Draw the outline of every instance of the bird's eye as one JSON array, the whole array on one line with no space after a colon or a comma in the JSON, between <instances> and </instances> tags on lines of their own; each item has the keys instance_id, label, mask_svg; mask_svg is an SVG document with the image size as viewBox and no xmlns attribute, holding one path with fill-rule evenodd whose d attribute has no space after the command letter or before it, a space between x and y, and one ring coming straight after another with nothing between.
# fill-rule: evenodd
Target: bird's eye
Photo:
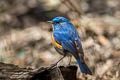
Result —
<instances>
[{"instance_id":1,"label":"bird's eye","mask_svg":"<svg viewBox=\"0 0 120 80\"><path fill-rule=\"evenodd\" d=\"M61 22L56 22L58 24Z\"/></svg>"}]
</instances>

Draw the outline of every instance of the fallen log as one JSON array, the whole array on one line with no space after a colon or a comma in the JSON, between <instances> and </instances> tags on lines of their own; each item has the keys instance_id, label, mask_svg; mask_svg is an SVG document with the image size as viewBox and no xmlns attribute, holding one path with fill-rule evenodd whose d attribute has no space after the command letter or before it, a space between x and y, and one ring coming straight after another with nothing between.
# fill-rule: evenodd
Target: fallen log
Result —
<instances>
[{"instance_id":1,"label":"fallen log","mask_svg":"<svg viewBox=\"0 0 120 80\"><path fill-rule=\"evenodd\" d=\"M52 68L50 67L52 66L48 67L42 67L38 69L26 68L22 68L18 66L12 64L8 64L0 62L0 80L77 80L76 77L77 67L75 66L66 66L68 67L60 66Z\"/></svg>"}]
</instances>

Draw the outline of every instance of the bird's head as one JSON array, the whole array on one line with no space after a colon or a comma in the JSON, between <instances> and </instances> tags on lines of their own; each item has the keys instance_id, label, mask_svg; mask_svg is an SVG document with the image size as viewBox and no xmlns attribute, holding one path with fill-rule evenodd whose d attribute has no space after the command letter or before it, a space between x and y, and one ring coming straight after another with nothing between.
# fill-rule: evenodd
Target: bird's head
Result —
<instances>
[{"instance_id":1,"label":"bird's head","mask_svg":"<svg viewBox=\"0 0 120 80\"><path fill-rule=\"evenodd\" d=\"M68 24L69 20L63 17L56 17L51 20L53 21L47 21L53 24L58 24L66 22L67 22Z\"/></svg>"}]
</instances>

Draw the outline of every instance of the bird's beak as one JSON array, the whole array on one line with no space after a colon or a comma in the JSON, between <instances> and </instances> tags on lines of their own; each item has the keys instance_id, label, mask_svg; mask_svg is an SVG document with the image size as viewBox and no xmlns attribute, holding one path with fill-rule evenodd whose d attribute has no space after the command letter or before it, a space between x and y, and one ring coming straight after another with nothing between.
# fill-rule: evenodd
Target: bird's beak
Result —
<instances>
[{"instance_id":1,"label":"bird's beak","mask_svg":"<svg viewBox=\"0 0 120 80\"><path fill-rule=\"evenodd\" d=\"M53 24L53 22L51 21L46 21L49 23Z\"/></svg>"}]
</instances>

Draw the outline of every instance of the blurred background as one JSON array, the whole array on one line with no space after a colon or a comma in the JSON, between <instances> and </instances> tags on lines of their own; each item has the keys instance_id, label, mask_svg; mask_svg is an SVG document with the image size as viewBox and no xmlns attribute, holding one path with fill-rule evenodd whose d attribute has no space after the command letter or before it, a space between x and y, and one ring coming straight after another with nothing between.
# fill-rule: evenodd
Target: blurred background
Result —
<instances>
[{"instance_id":1,"label":"blurred background","mask_svg":"<svg viewBox=\"0 0 120 80\"><path fill-rule=\"evenodd\" d=\"M89 78L89 79L96 80L119 80L120 78L120 0L0 0L0 62L9 63L10 63L24 67L38 68L42 66L48 66L55 63L55 62L59 60L62 56L57 53L54 48L51 42L52 25L47 23L46 21L48 21L55 17L59 16L63 16L71 20L72 23L74 24L78 31L81 39L85 54L85 58L86 62L89 66L94 74L94 76L90 77ZM69 58L64 58L59 65L65 65L67 66L69 62ZM75 60L72 57L72 62L71 64L77 65ZM80 73L78 71L78 79Z\"/></svg>"}]
</instances>

